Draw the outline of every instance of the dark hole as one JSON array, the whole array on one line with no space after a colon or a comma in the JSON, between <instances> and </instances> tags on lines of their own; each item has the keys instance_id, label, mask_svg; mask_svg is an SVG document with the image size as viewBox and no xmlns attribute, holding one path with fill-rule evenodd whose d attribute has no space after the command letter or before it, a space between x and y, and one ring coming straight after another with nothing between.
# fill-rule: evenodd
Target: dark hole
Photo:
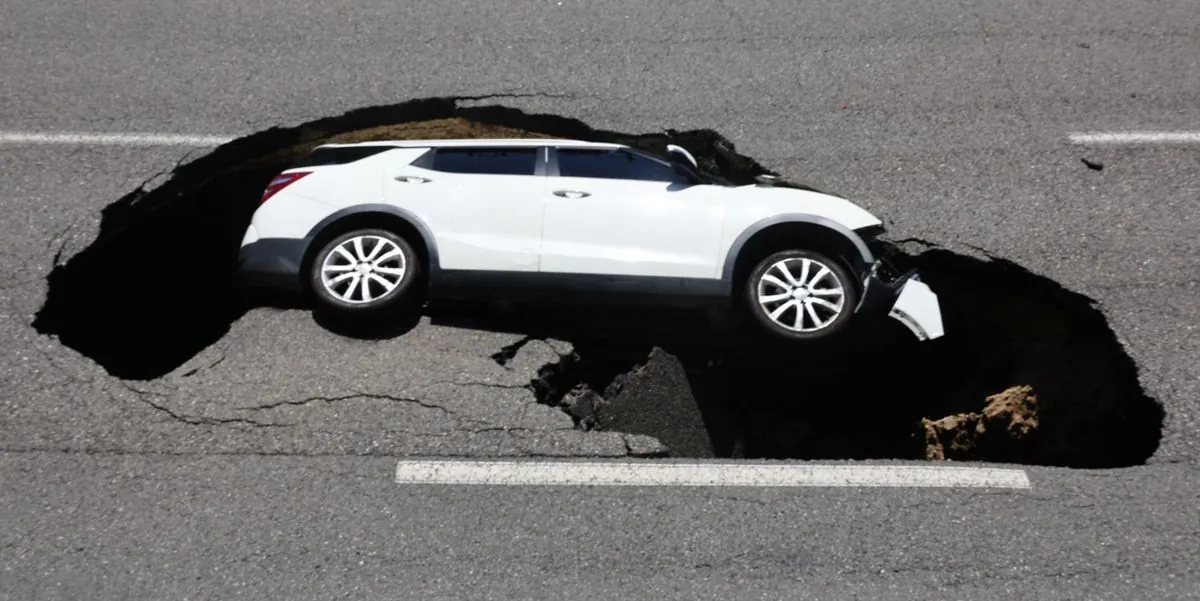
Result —
<instances>
[{"instance_id":1,"label":"dark hole","mask_svg":"<svg viewBox=\"0 0 1200 601\"><path fill-rule=\"evenodd\" d=\"M941 297L948 335L933 343L919 343L891 321L857 329L843 343L800 348L786 347L716 331L699 315L643 309L593 311L527 306L514 313L481 313L448 305L429 308L435 320L475 320L477 325L574 342L577 353L544 369L531 385L543 402L562 407L584 428L656 435L678 456L841 458L919 458L928 456L1093 467L1143 463L1157 448L1163 416L1161 407L1140 390L1136 368L1090 300L1004 260L980 260L938 248L909 256ZM273 129L239 139L177 169L167 183L150 191L137 190L104 209L98 239L50 274L48 296L33 325L95 361L116 377L149 380L170 372L222 336L247 307L233 287L233 269L241 236L266 183L305 150L338 134L360 139L411 126L422 137L533 134L623 143L661 153L670 142L689 149L705 169L741 185L768 171L710 129L631 135L593 129L576 120L497 107L461 108L452 97L364 109L288 129ZM988 397L1026 385L1037 401L1006 413ZM496 361L508 361L518 349L497 352Z\"/></svg>"}]
</instances>

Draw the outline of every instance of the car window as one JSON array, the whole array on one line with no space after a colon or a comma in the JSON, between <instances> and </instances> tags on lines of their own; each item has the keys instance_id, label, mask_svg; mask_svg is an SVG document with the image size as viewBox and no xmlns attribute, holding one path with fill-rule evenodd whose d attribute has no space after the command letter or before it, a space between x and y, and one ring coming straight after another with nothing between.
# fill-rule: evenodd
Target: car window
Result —
<instances>
[{"instance_id":1,"label":"car window","mask_svg":"<svg viewBox=\"0 0 1200 601\"><path fill-rule=\"evenodd\" d=\"M288 169L307 167L348 164L374 155L394 149L394 147L380 145L378 146L346 147L333 147L317 148L291 165Z\"/></svg>"},{"instance_id":2,"label":"car window","mask_svg":"<svg viewBox=\"0 0 1200 601\"><path fill-rule=\"evenodd\" d=\"M535 175L538 148L443 148L436 151L430 168L437 171L458 173L505 175Z\"/></svg>"},{"instance_id":3,"label":"car window","mask_svg":"<svg viewBox=\"0 0 1200 601\"><path fill-rule=\"evenodd\" d=\"M688 180L668 163L659 161L622 149L567 149L561 148L557 150L559 176L571 177L600 178L671 182L684 182Z\"/></svg>"}]
</instances>

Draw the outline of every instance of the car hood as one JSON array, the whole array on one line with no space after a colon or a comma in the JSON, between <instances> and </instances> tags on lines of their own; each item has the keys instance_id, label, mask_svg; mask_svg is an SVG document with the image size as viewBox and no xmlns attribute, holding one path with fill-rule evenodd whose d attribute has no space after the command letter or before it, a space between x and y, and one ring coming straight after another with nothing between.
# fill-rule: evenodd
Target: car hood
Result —
<instances>
[{"instance_id":1,"label":"car hood","mask_svg":"<svg viewBox=\"0 0 1200 601\"><path fill-rule=\"evenodd\" d=\"M799 184L789 183L768 185L754 184L737 187L737 191L740 203L754 203L761 210L770 214L795 214L812 215L832 220L852 230L881 225L882 221L867 210L841 197L818 191L813 188Z\"/></svg>"},{"instance_id":2,"label":"car hood","mask_svg":"<svg viewBox=\"0 0 1200 601\"><path fill-rule=\"evenodd\" d=\"M811 182L801 181L777 175L770 175L764 174L756 177L757 186L796 189L820 193L841 198L841 196L826 189L822 185Z\"/></svg>"}]
</instances>

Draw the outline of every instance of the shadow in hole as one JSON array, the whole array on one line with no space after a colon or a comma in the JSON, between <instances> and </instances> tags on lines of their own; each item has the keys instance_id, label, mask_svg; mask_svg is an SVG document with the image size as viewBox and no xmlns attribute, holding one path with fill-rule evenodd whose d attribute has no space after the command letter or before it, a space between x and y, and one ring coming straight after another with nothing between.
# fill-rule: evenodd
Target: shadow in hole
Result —
<instances>
[{"instance_id":1,"label":"shadow in hole","mask_svg":"<svg viewBox=\"0 0 1200 601\"><path fill-rule=\"evenodd\" d=\"M541 401L563 408L585 427L651 435L666 442L675 456L828 459L924 458L927 444L922 420L983 411L988 396L1028 384L1037 397L1037 430L1016 440L993 430L950 458L1090 468L1131 466L1144 463L1158 448L1164 417L1161 405L1141 391L1135 366L1091 300L1003 259L983 260L935 248L910 259L940 296L947 336L922 343L894 319L862 320L835 342L799 344L774 341L740 325L733 330L714 329L701 312L635 307L516 305L504 313L473 303L447 304L430 312L435 323L565 340L575 344L576 355L538 376Z\"/></svg>"},{"instance_id":2,"label":"shadow in hole","mask_svg":"<svg viewBox=\"0 0 1200 601\"><path fill-rule=\"evenodd\" d=\"M321 312L313 312L312 316L315 322L323 328L335 334L361 340L382 340L400 337L412 330L420 323L421 316L420 312L407 312L398 314L394 318L377 322L369 322L361 320L351 320Z\"/></svg>"},{"instance_id":3,"label":"shadow in hole","mask_svg":"<svg viewBox=\"0 0 1200 601\"><path fill-rule=\"evenodd\" d=\"M50 273L48 294L32 325L41 333L56 335L62 343L93 359L115 376L130 379L150 379L168 373L217 340L246 310L235 288L234 271L240 239L258 200L250 191L264 187L274 174L270 168L230 177L190 178L185 184L177 179L152 192L134 191L104 210L100 235L93 244Z\"/></svg>"},{"instance_id":4,"label":"shadow in hole","mask_svg":"<svg viewBox=\"0 0 1200 601\"><path fill-rule=\"evenodd\" d=\"M443 325L500 331L571 342L577 354L556 372L540 375L546 382L540 401L559 406L590 427L655 436L670 447L674 456L705 457L835 457L839 458L918 457L923 450L922 441L913 438L913 424L944 409L943 391L931 384L922 398L897 402L897 392L925 374L913 372L911 357L931 352L900 325L890 320L861 320L834 341L811 343L782 342L761 334L747 320L739 320L732 328L711 323L703 312L624 306L551 306L520 304L503 313L480 304L460 303L434 311L431 321ZM579 408L568 393L581 384L600 397L590 406ZM583 373L602 373L608 377L584 377Z\"/></svg>"},{"instance_id":5,"label":"shadow in hole","mask_svg":"<svg viewBox=\"0 0 1200 601\"><path fill-rule=\"evenodd\" d=\"M571 341L598 341L649 350L652 346L687 344L716 348L734 343L737 334L713 325L701 309L672 307L645 303L591 303L580 300L565 300L550 302L509 300L504 302L453 300L438 300L429 303L424 311L431 324L523 335L532 338L546 338Z\"/></svg>"}]
</instances>

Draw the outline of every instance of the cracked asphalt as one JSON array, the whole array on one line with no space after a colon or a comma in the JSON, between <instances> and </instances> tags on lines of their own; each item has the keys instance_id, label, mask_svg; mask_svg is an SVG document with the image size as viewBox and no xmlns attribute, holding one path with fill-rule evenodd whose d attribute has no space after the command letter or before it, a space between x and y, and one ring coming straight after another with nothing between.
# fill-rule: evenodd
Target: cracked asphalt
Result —
<instances>
[{"instance_id":1,"label":"cracked asphalt","mask_svg":"<svg viewBox=\"0 0 1200 601\"><path fill-rule=\"evenodd\" d=\"M31 328L50 268L90 244L104 206L203 149L0 145L0 477L0 599L329 598L794 598L1197 599L1200 337L1196 337L1200 148L1188 146L1096 149L1067 146L1069 131L1200 129L1200 15L1191 0L1066 0L1047 7L1008 1L960 7L922 0L845 2L584 2L430 3L415 11L377 0L346 7L309 0L162 4L146 0L33 3L0 0L0 130L37 132L158 132L237 135L418 96L452 95L584 119L593 126L634 132L712 126L771 169L822 184L885 216L895 235L984 248L1096 299L1141 369L1142 384L1167 410L1160 450L1146 467L1097 472L1031 468L1032 491L998 493L905 490L781 491L403 488L390 483L395 456L618 456L655 453L656 441L609 432L579 432L561 410L537 404L529 383L539 368L571 350L562 344L531 340L502 363L492 357L523 337L423 322L400 338L368 342L337 337L302 312L261 309L244 316L221 339L165 378L124 382ZM704 427L694 416L680 416L681 429ZM143 294L154 295L153 273L147 273Z\"/></svg>"}]
</instances>

